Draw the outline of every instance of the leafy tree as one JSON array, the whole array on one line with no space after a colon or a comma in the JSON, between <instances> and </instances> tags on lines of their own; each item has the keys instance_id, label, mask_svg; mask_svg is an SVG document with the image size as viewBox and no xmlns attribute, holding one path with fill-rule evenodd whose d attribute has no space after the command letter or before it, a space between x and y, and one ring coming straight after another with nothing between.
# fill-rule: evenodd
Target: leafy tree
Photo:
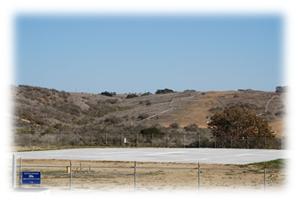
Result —
<instances>
[{"instance_id":1,"label":"leafy tree","mask_svg":"<svg viewBox=\"0 0 298 201\"><path fill-rule=\"evenodd\" d=\"M266 138L274 138L273 133L266 120L258 116L254 110L246 107L242 105L235 105L224 109L223 111L215 113L211 118L208 126L211 131L217 142L217 146L231 147L234 145L239 146L241 140L250 138L255 139L253 146L255 147L259 147L258 143L261 143L263 148L266 146Z\"/></svg>"}]
</instances>

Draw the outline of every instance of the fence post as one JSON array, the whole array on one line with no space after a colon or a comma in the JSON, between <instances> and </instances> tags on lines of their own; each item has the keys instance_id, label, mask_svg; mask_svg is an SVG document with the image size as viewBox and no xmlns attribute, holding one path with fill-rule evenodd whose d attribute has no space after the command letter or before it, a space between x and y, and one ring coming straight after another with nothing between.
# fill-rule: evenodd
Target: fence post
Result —
<instances>
[{"instance_id":1,"label":"fence post","mask_svg":"<svg viewBox=\"0 0 298 201\"><path fill-rule=\"evenodd\" d=\"M107 132L105 132L105 144L108 145Z\"/></svg>"},{"instance_id":2,"label":"fence post","mask_svg":"<svg viewBox=\"0 0 298 201\"><path fill-rule=\"evenodd\" d=\"M137 148L138 146L138 133L136 133L136 144L135 144Z\"/></svg>"},{"instance_id":3,"label":"fence post","mask_svg":"<svg viewBox=\"0 0 298 201\"><path fill-rule=\"evenodd\" d=\"M134 161L134 190L136 190L136 161Z\"/></svg>"},{"instance_id":4,"label":"fence post","mask_svg":"<svg viewBox=\"0 0 298 201\"><path fill-rule=\"evenodd\" d=\"M22 158L20 158L19 172L19 185L21 188L22 184Z\"/></svg>"},{"instance_id":5,"label":"fence post","mask_svg":"<svg viewBox=\"0 0 298 201\"><path fill-rule=\"evenodd\" d=\"M183 133L183 148L185 148L185 133Z\"/></svg>"},{"instance_id":6,"label":"fence post","mask_svg":"<svg viewBox=\"0 0 298 201\"><path fill-rule=\"evenodd\" d=\"M167 133L166 138L166 147L169 148L169 133Z\"/></svg>"},{"instance_id":7,"label":"fence post","mask_svg":"<svg viewBox=\"0 0 298 201\"><path fill-rule=\"evenodd\" d=\"M217 147L217 140L216 135L214 139L214 145L216 149Z\"/></svg>"},{"instance_id":8,"label":"fence post","mask_svg":"<svg viewBox=\"0 0 298 201\"><path fill-rule=\"evenodd\" d=\"M200 133L198 133L198 148L200 148Z\"/></svg>"},{"instance_id":9,"label":"fence post","mask_svg":"<svg viewBox=\"0 0 298 201\"><path fill-rule=\"evenodd\" d=\"M153 133L151 133L151 147L153 147Z\"/></svg>"},{"instance_id":10,"label":"fence post","mask_svg":"<svg viewBox=\"0 0 298 201\"><path fill-rule=\"evenodd\" d=\"M12 157L12 188L14 189L15 188L16 176L16 170L17 172L16 167L15 154L13 154Z\"/></svg>"},{"instance_id":11,"label":"fence post","mask_svg":"<svg viewBox=\"0 0 298 201\"><path fill-rule=\"evenodd\" d=\"M72 185L72 163L70 160L69 164L70 170L69 183L69 188L71 191Z\"/></svg>"},{"instance_id":12,"label":"fence post","mask_svg":"<svg viewBox=\"0 0 298 201\"><path fill-rule=\"evenodd\" d=\"M231 135L230 142L230 148L233 148L233 140Z\"/></svg>"},{"instance_id":13,"label":"fence post","mask_svg":"<svg viewBox=\"0 0 298 201\"><path fill-rule=\"evenodd\" d=\"M266 190L266 162L264 162L264 173L263 177L264 181L264 190Z\"/></svg>"},{"instance_id":14,"label":"fence post","mask_svg":"<svg viewBox=\"0 0 298 201\"><path fill-rule=\"evenodd\" d=\"M198 168L197 166L198 170L198 191L200 188L200 164L198 160Z\"/></svg>"}]
</instances>

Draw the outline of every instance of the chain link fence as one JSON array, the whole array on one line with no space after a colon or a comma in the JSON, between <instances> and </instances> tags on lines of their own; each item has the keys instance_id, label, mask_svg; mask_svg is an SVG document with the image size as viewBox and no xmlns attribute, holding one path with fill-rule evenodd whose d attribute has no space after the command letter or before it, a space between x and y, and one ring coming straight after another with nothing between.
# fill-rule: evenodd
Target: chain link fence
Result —
<instances>
[{"instance_id":1,"label":"chain link fence","mask_svg":"<svg viewBox=\"0 0 298 201\"><path fill-rule=\"evenodd\" d=\"M105 134L103 138L103 143L100 143L99 146L120 147L155 147L184 148L234 148L257 149L284 149L284 139L280 138L264 136L257 137L253 136L249 137L232 137L228 136L218 137L210 137L202 136L198 133L192 133L184 134L176 133L164 134L162 133L157 135L155 134L143 134L139 133L134 135L126 135L122 134L118 135L111 135Z\"/></svg>"},{"instance_id":2,"label":"chain link fence","mask_svg":"<svg viewBox=\"0 0 298 201\"><path fill-rule=\"evenodd\" d=\"M140 190L183 189L191 189L196 190L210 188L242 188L265 189L269 187L278 186L283 183L285 175L281 169L267 167L265 162L262 166L244 165L221 165L195 164L157 163L131 162L83 161L47 160L26 160L18 159L16 163L15 177L14 181L17 188L33 188L86 189L109 190L113 189ZM41 185L28 185L22 184L22 171L36 171L41 172Z\"/></svg>"}]
</instances>

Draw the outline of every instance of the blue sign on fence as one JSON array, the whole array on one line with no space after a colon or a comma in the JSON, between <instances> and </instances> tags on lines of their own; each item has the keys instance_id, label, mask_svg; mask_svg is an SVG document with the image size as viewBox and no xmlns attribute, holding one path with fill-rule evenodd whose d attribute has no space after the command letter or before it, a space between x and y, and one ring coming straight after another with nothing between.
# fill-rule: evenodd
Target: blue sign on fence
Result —
<instances>
[{"instance_id":1,"label":"blue sign on fence","mask_svg":"<svg viewBox=\"0 0 298 201\"><path fill-rule=\"evenodd\" d=\"M39 172L22 172L22 184L41 184L41 173Z\"/></svg>"}]
</instances>

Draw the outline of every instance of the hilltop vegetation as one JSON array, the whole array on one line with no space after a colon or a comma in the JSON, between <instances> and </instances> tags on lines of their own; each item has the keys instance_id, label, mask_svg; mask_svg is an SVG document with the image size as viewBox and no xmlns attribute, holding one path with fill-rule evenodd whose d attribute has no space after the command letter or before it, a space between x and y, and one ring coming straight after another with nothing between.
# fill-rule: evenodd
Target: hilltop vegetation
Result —
<instances>
[{"instance_id":1,"label":"hilltop vegetation","mask_svg":"<svg viewBox=\"0 0 298 201\"><path fill-rule=\"evenodd\" d=\"M83 93L73 93L44 88L20 85L14 89L15 100L15 115L14 138L16 146L47 146L51 145L60 146L154 146L179 147L183 146L190 147L212 147L216 143L207 125L212 115L223 110L227 107L240 103L253 111L268 122L278 140L283 138L282 121L284 113L284 108L281 92L267 92L250 90L215 92L199 92L192 90L186 90L182 92L176 92L170 89L158 90L153 94L146 92L139 94L134 93L120 94L105 91L97 94Z\"/></svg>"}]
</instances>

